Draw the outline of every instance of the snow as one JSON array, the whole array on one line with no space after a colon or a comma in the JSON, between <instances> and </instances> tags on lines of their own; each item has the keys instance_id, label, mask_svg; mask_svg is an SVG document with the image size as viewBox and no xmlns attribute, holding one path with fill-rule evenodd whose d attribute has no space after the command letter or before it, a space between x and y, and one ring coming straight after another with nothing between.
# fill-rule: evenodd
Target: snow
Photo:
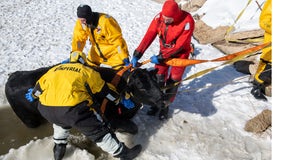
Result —
<instances>
[{"instance_id":1,"label":"snow","mask_svg":"<svg viewBox=\"0 0 284 160\"><path fill-rule=\"evenodd\" d=\"M143 145L143 150L137 159L142 160L217 160L221 159L232 160L240 159L249 160L268 160L272 158L272 129L262 134L255 134L244 131L245 123L263 110L272 107L272 98L268 97L268 102L257 100L250 94L251 86L248 76L238 72L230 65L219 67L213 71L194 79L183 81L180 87L175 101L170 106L170 117L167 121L161 122L155 117L146 116L147 105L133 118L139 127L139 134L131 136L118 133L118 138L126 142L129 146L139 143ZM80 2L74 0L56 0L52 1L46 0L37 1L33 0L9 0L0 2L0 14L1 18L0 25L0 74L0 108L5 109L9 108L4 92L4 87L9 74L18 70L30 70L55 64L67 58L71 49L71 39L76 17L76 10ZM82 0L80 3L89 4L94 11L107 13L113 16L120 24L131 55L143 37L153 17L161 10L162 4L149 0L118 0L114 1L108 0L100 1ZM211 0L206 2L202 8L195 13L201 14L205 13L203 20L213 28L224 25L233 25L236 18L240 12L247 4L247 0ZM52 149L53 143L51 133L43 138L35 137L30 139L19 147L12 147L0 156L0 160L23 160L36 159L47 160L53 157ZM258 19L260 12L256 3L252 1L240 19L235 25L237 31L242 31L254 29L258 29ZM221 52L210 45L202 45L193 40L197 54L196 59L212 59L224 56ZM94 155L85 150L69 144L64 160L83 160L94 159ZM202 70L220 65L222 63L203 63L187 67L184 78L188 77ZM153 55L158 53L158 44L155 40L140 61L148 59ZM9 130L14 130L7 122L0 119L0 136L10 137L4 131L9 125ZM143 68L152 68L153 64L145 64ZM14 142L19 139L8 139L7 141ZM110 156L101 155L108 159L114 159ZM258 4L263 4L264 0L258 0ZM23 128L20 132L26 132ZM87 52L88 45L84 51ZM1 142L2 147L5 142Z\"/></svg>"}]
</instances>

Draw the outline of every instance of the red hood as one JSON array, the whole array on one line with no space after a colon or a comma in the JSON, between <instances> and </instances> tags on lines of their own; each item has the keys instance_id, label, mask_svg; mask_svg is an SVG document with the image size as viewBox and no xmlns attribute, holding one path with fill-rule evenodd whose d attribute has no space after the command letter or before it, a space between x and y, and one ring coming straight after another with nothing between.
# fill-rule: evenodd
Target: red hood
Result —
<instances>
[{"instance_id":1,"label":"red hood","mask_svg":"<svg viewBox=\"0 0 284 160\"><path fill-rule=\"evenodd\" d=\"M182 12L177 3L173 0L166 0L163 5L162 10L162 15L173 18L175 23L176 22L177 22L181 20L182 18Z\"/></svg>"}]
</instances>

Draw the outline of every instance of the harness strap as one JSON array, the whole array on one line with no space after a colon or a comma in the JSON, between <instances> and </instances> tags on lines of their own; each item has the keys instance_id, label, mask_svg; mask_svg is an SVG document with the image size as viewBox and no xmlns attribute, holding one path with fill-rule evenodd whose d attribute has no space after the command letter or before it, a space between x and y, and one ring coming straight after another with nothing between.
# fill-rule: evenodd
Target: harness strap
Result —
<instances>
[{"instance_id":1,"label":"harness strap","mask_svg":"<svg viewBox=\"0 0 284 160\"><path fill-rule=\"evenodd\" d=\"M168 29L168 25L166 23L166 28L164 32L164 38L161 33L159 33L159 37L161 40L162 41L162 45L166 48L172 48L172 46L176 44L177 36L171 43L167 44L166 41L167 33Z\"/></svg>"},{"instance_id":2,"label":"harness strap","mask_svg":"<svg viewBox=\"0 0 284 160\"><path fill-rule=\"evenodd\" d=\"M107 59L103 54L97 42L96 41L94 34L94 31L97 25L96 26L92 25L91 24L90 30L91 28L91 35L93 39L97 49L98 49L100 57L103 58L104 62L107 62ZM99 15L98 14L100 13L95 12L95 13L99 20ZM98 23L98 20L97 21Z\"/></svg>"},{"instance_id":3,"label":"harness strap","mask_svg":"<svg viewBox=\"0 0 284 160\"><path fill-rule=\"evenodd\" d=\"M118 84L118 83L120 80L124 72L131 68L133 66L131 65L128 66L118 71L113 79L112 78L111 84L113 84L116 88ZM104 98L102 103L100 107L101 113L104 114L106 109L106 105L109 100L106 98Z\"/></svg>"}]
</instances>

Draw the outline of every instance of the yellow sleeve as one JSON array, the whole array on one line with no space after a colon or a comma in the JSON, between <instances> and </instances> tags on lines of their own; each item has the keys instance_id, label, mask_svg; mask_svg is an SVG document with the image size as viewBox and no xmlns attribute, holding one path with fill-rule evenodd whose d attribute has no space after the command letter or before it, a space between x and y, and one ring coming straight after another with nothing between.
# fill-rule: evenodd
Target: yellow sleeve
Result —
<instances>
[{"instance_id":1,"label":"yellow sleeve","mask_svg":"<svg viewBox=\"0 0 284 160\"><path fill-rule=\"evenodd\" d=\"M118 92L117 92L115 87L110 83L105 82L101 77L99 72L93 71L90 76L87 83L88 83L91 89L93 95L94 94L95 94L100 97L105 97L112 101L116 101L116 103L118 99L119 101L119 96ZM113 98L108 98L111 97Z\"/></svg>"},{"instance_id":2,"label":"yellow sleeve","mask_svg":"<svg viewBox=\"0 0 284 160\"><path fill-rule=\"evenodd\" d=\"M93 94L100 92L101 92L102 89L105 84L107 85L109 89L110 89L116 93L119 93L116 90L115 86L114 86L110 83L105 82L101 77L99 72L95 71L91 71L90 74L89 78L88 78L87 82L89 85L91 89Z\"/></svg>"},{"instance_id":3,"label":"yellow sleeve","mask_svg":"<svg viewBox=\"0 0 284 160\"><path fill-rule=\"evenodd\" d=\"M265 32L269 33L270 34L272 33L272 29L271 31L272 25L272 11L271 0L267 0L266 3L265 3L260 16L259 24L261 28L265 30Z\"/></svg>"},{"instance_id":4,"label":"yellow sleeve","mask_svg":"<svg viewBox=\"0 0 284 160\"><path fill-rule=\"evenodd\" d=\"M129 56L128 47L126 42L123 37L121 28L120 27L116 20L112 17L108 18L106 18L105 25L107 29L107 32L109 36L108 39L109 43L113 44L114 47L115 45L118 54L119 54L121 60L128 57Z\"/></svg>"},{"instance_id":5,"label":"yellow sleeve","mask_svg":"<svg viewBox=\"0 0 284 160\"><path fill-rule=\"evenodd\" d=\"M77 20L74 28L72 42L72 51L83 51L85 45L88 38L87 27L85 26L86 28L84 29L80 21L78 20Z\"/></svg>"}]
</instances>

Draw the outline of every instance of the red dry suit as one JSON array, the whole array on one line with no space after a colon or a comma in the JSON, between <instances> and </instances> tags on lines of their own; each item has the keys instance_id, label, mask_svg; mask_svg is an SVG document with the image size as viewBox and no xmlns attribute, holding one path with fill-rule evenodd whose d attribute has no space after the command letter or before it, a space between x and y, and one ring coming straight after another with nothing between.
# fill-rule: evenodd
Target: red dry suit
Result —
<instances>
[{"instance_id":1,"label":"red dry suit","mask_svg":"<svg viewBox=\"0 0 284 160\"><path fill-rule=\"evenodd\" d=\"M145 35L140 44L136 50L142 55L145 51L151 44L158 34L160 46L160 51L159 55L164 59L171 58L181 58L188 59L191 49L191 38L193 34L194 28L195 23L193 18L190 13L180 10L176 2L167 0L164 4L162 11L158 14L155 17L152 21ZM175 81L180 81L182 77L185 67L172 67L169 78ZM166 66L168 65L161 63L155 65L155 68L158 68L158 75L163 75L167 80L168 74L168 70L170 66ZM163 15L167 17L173 18L175 20L170 24L165 24L164 21Z\"/></svg>"}]
</instances>

